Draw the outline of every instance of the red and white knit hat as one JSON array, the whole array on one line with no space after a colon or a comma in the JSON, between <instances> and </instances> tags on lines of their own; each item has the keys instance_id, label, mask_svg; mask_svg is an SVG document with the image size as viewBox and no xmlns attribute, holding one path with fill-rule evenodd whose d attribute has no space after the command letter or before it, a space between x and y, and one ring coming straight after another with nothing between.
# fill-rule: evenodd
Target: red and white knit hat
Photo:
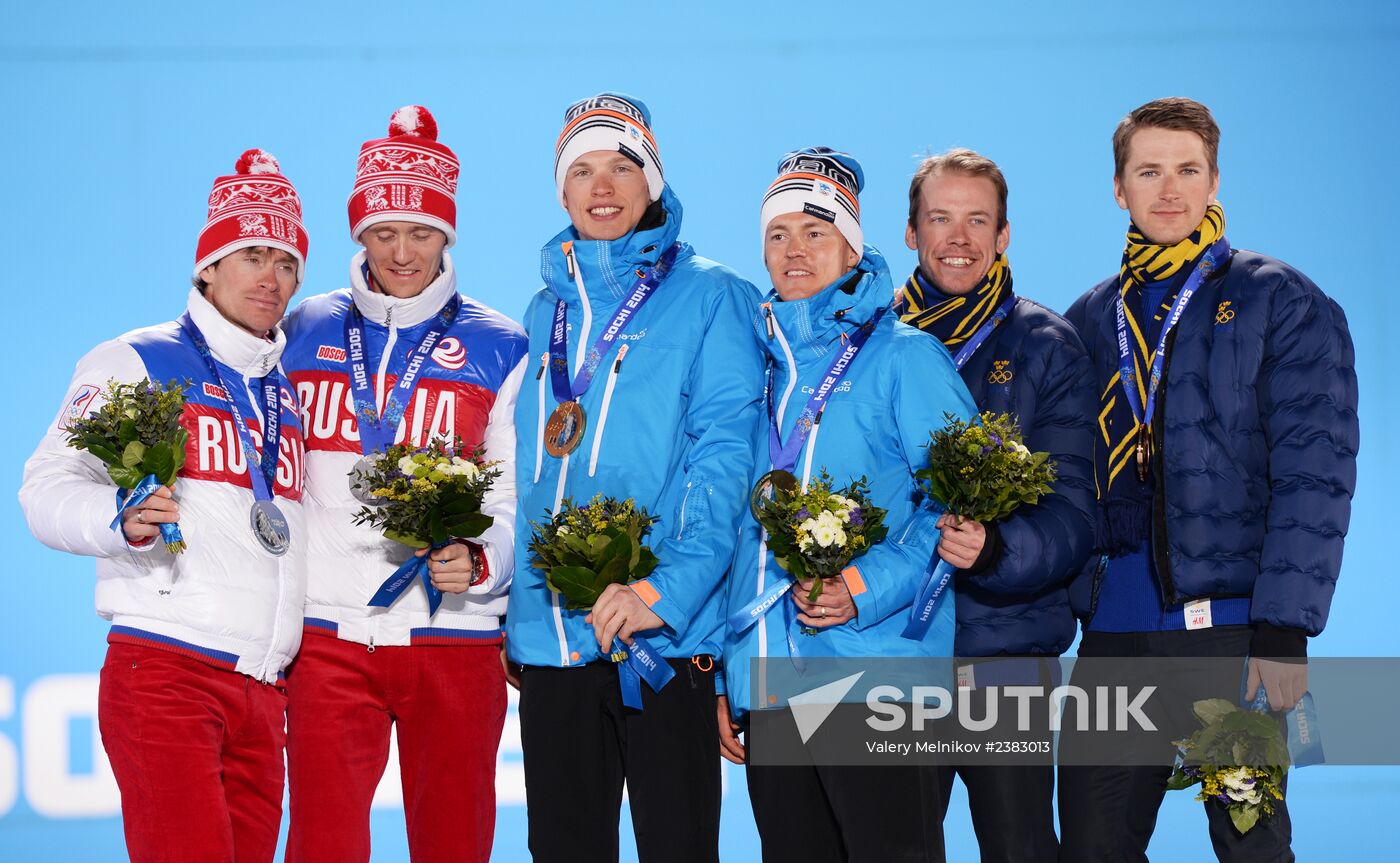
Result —
<instances>
[{"instance_id":1,"label":"red and white knit hat","mask_svg":"<svg viewBox=\"0 0 1400 863\"><path fill-rule=\"evenodd\" d=\"M355 185L347 203L352 239L358 243L365 228L378 222L399 221L423 224L442 230L446 234L448 248L455 244L455 195L460 167L458 159L451 149L437 141L437 125L431 113L423 106L405 106L395 111L390 120L389 137L364 142L358 159Z\"/></svg>"},{"instance_id":2,"label":"red and white knit hat","mask_svg":"<svg viewBox=\"0 0 1400 863\"><path fill-rule=\"evenodd\" d=\"M308 238L302 222L301 204L295 188L280 172L280 166L273 156L259 149L251 149L244 152L236 163L235 174L216 178L209 196L207 223L198 236L194 274L197 279L201 271L238 249L265 246L284 250L294 256L298 262L297 281L299 286L304 277Z\"/></svg>"}]
</instances>

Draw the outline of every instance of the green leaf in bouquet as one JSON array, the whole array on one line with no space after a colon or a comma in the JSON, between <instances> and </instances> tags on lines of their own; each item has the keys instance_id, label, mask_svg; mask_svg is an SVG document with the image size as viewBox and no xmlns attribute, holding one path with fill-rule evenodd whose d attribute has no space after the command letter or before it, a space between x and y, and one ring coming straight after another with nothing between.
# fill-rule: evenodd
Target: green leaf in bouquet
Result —
<instances>
[{"instance_id":1,"label":"green leaf in bouquet","mask_svg":"<svg viewBox=\"0 0 1400 863\"><path fill-rule=\"evenodd\" d=\"M626 560L620 557L612 557L599 568L597 576L597 586L600 592L610 584L626 584L628 580L628 574L629 570Z\"/></svg>"},{"instance_id":2,"label":"green leaf in bouquet","mask_svg":"<svg viewBox=\"0 0 1400 863\"><path fill-rule=\"evenodd\" d=\"M591 560L593 552L588 539L572 534L561 534L560 536L566 548L584 560Z\"/></svg>"},{"instance_id":3,"label":"green leaf in bouquet","mask_svg":"<svg viewBox=\"0 0 1400 863\"><path fill-rule=\"evenodd\" d=\"M1206 699L1193 702L1193 712L1204 725L1210 725L1239 710L1239 708L1227 699Z\"/></svg>"},{"instance_id":4,"label":"green leaf in bouquet","mask_svg":"<svg viewBox=\"0 0 1400 863\"><path fill-rule=\"evenodd\" d=\"M140 467L146 452L146 445L138 440L133 440L124 447L121 458L122 465L129 468L136 468Z\"/></svg>"},{"instance_id":5,"label":"green leaf in bouquet","mask_svg":"<svg viewBox=\"0 0 1400 863\"><path fill-rule=\"evenodd\" d=\"M154 474L159 482L163 485L172 485L175 479L174 452L169 444L162 442L154 445L147 449L140 468L147 474Z\"/></svg>"},{"instance_id":6,"label":"green leaf in bouquet","mask_svg":"<svg viewBox=\"0 0 1400 863\"><path fill-rule=\"evenodd\" d=\"M566 599L567 607L577 610L591 608L600 593L595 572L589 568L574 566L555 566L548 572L547 584Z\"/></svg>"},{"instance_id":7,"label":"green leaf in bouquet","mask_svg":"<svg viewBox=\"0 0 1400 863\"><path fill-rule=\"evenodd\" d=\"M144 479L145 475L139 469L128 467L118 464L107 464L107 471L110 477L116 485L122 488L133 489Z\"/></svg>"},{"instance_id":8,"label":"green leaf in bouquet","mask_svg":"<svg viewBox=\"0 0 1400 863\"><path fill-rule=\"evenodd\" d=\"M387 538L415 549L428 548L433 544L423 540L415 536L390 529L386 529L383 534Z\"/></svg>"},{"instance_id":9,"label":"green leaf in bouquet","mask_svg":"<svg viewBox=\"0 0 1400 863\"><path fill-rule=\"evenodd\" d=\"M135 441L139 438L139 434L135 420L131 418L125 418L119 423L118 430L118 443L125 449L130 443Z\"/></svg>"},{"instance_id":10,"label":"green leaf in bouquet","mask_svg":"<svg viewBox=\"0 0 1400 863\"><path fill-rule=\"evenodd\" d=\"M427 513L424 526L428 535L431 539L433 544L441 544L447 542L451 536L443 521L442 513L439 508L434 507Z\"/></svg>"},{"instance_id":11,"label":"green leaf in bouquet","mask_svg":"<svg viewBox=\"0 0 1400 863\"><path fill-rule=\"evenodd\" d=\"M444 516L443 521L449 532L453 537L468 538L477 538L494 523L493 517L477 512L456 516Z\"/></svg>"},{"instance_id":12,"label":"green leaf in bouquet","mask_svg":"<svg viewBox=\"0 0 1400 863\"><path fill-rule=\"evenodd\" d=\"M609 537L606 533L599 536L608 540L598 559L601 568L608 566L615 562L619 564L624 574L632 569L635 564L635 559L639 545L636 540L624 532L619 531Z\"/></svg>"},{"instance_id":13,"label":"green leaf in bouquet","mask_svg":"<svg viewBox=\"0 0 1400 863\"><path fill-rule=\"evenodd\" d=\"M613 533L607 530L588 536L586 543L590 559L600 561L605 559L608 555L608 550L613 541Z\"/></svg>"},{"instance_id":14,"label":"green leaf in bouquet","mask_svg":"<svg viewBox=\"0 0 1400 863\"><path fill-rule=\"evenodd\" d=\"M1167 786L1169 790L1183 790L1191 787L1195 785L1200 781L1199 777L1192 777L1177 767L1169 778Z\"/></svg>"},{"instance_id":15,"label":"green leaf in bouquet","mask_svg":"<svg viewBox=\"0 0 1400 863\"><path fill-rule=\"evenodd\" d=\"M173 456L173 472L172 476L177 475L184 465L186 457L186 451L189 437L187 429L181 428L174 433L171 444Z\"/></svg>"},{"instance_id":16,"label":"green leaf in bouquet","mask_svg":"<svg viewBox=\"0 0 1400 863\"><path fill-rule=\"evenodd\" d=\"M98 458L107 465L120 464L120 459L116 452L100 443L93 442L84 444L80 447Z\"/></svg>"},{"instance_id":17,"label":"green leaf in bouquet","mask_svg":"<svg viewBox=\"0 0 1400 863\"><path fill-rule=\"evenodd\" d=\"M653 552L646 546L642 546L638 561L633 571L633 579L635 580L644 578L651 574L660 561Z\"/></svg>"},{"instance_id":18,"label":"green leaf in bouquet","mask_svg":"<svg viewBox=\"0 0 1400 863\"><path fill-rule=\"evenodd\" d=\"M1228 810L1232 823L1241 834L1246 833L1255 826L1262 812L1262 806L1250 806L1230 805Z\"/></svg>"}]
</instances>

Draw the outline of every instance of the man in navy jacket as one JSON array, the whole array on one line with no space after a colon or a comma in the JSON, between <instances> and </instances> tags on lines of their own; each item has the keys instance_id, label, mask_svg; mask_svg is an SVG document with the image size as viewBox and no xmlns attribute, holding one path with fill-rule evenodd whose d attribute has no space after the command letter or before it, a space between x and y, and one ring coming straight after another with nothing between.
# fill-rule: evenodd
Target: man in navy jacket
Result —
<instances>
[{"instance_id":1,"label":"man in navy jacket","mask_svg":"<svg viewBox=\"0 0 1400 863\"><path fill-rule=\"evenodd\" d=\"M1052 494L998 522L983 524L946 515L941 518L940 556L957 566L955 654L959 657L1000 657L959 667L960 683L974 687L1042 684L1051 670L1042 661L1008 660L1010 656L1057 657L1071 644L1076 630L1066 586L1091 552L1093 535L1092 416L1095 393L1090 364L1076 332L1060 315L1014 293L1005 251L1010 242L1006 180L995 162L970 150L956 149L924 161L911 180L906 243L918 253L919 266L901 291L902 319L939 338L951 353L980 410L1015 415L1031 451L1048 451L1058 467ZM1052 813L1053 767L1048 763L1010 766L957 765L939 767L945 809L955 772L963 777L983 860L1055 861L1057 844Z\"/></svg>"},{"instance_id":2,"label":"man in navy jacket","mask_svg":"<svg viewBox=\"0 0 1400 863\"><path fill-rule=\"evenodd\" d=\"M1324 627L1340 564L1354 486L1359 436L1353 350L1343 311L1304 275L1278 260L1228 246L1219 201L1218 128L1204 104L1171 97L1144 104L1121 121L1114 135L1116 202L1132 216L1121 270L1080 298L1066 315L1079 331L1093 362L1096 392L1095 480L1099 498L1097 545L1101 555L1070 588L1076 614L1085 622L1079 657L1234 657L1218 687L1233 689L1244 670L1246 701L1262 688L1275 712L1292 708L1307 689L1306 642ZM1073 860L1144 859L1170 770L1164 766L1061 767L1060 812L1064 851ZM1234 829L1223 805L1206 802L1213 846L1220 860L1292 860L1290 821L1281 800L1276 813L1243 835Z\"/></svg>"}]
</instances>

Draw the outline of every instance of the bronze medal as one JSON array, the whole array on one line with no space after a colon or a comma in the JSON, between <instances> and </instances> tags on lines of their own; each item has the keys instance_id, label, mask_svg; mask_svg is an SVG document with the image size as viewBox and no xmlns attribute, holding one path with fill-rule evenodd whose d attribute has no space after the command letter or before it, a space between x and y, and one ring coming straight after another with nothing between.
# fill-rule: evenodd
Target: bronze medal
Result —
<instances>
[{"instance_id":1,"label":"bronze medal","mask_svg":"<svg viewBox=\"0 0 1400 863\"><path fill-rule=\"evenodd\" d=\"M1149 464L1149 450L1151 439L1151 429L1146 423L1139 425L1137 437L1136 450L1137 472L1140 482L1146 482L1148 478Z\"/></svg>"},{"instance_id":2,"label":"bronze medal","mask_svg":"<svg viewBox=\"0 0 1400 863\"><path fill-rule=\"evenodd\" d=\"M544 445L547 452L554 457L562 457L577 448L582 439L586 425L586 417L580 404L575 399L558 404L546 422L544 434Z\"/></svg>"},{"instance_id":3,"label":"bronze medal","mask_svg":"<svg viewBox=\"0 0 1400 863\"><path fill-rule=\"evenodd\" d=\"M799 485L797 479L791 472L784 470L772 470L760 477L753 487L751 494L750 507L755 520L759 519L760 508L763 501L772 498L778 490L791 494L796 493Z\"/></svg>"}]
</instances>

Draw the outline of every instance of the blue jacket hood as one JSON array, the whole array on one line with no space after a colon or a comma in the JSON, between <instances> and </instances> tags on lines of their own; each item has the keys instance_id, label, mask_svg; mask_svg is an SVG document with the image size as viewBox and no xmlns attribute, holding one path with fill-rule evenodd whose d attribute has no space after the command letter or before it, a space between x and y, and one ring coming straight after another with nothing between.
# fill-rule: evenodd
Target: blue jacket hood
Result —
<instances>
[{"instance_id":1,"label":"blue jacket hood","mask_svg":"<svg viewBox=\"0 0 1400 863\"><path fill-rule=\"evenodd\" d=\"M868 243L857 266L811 297L800 300L782 301L775 290L770 290L754 316L755 331L761 345L775 361L783 361L781 349L775 341L767 338L767 315L771 312L776 322L788 336L788 343L799 366L829 354L832 345L864 324L881 308L889 305L894 297L889 268L882 254Z\"/></svg>"}]
</instances>

